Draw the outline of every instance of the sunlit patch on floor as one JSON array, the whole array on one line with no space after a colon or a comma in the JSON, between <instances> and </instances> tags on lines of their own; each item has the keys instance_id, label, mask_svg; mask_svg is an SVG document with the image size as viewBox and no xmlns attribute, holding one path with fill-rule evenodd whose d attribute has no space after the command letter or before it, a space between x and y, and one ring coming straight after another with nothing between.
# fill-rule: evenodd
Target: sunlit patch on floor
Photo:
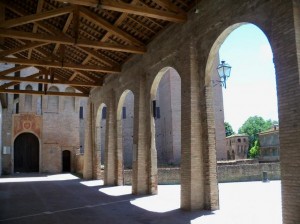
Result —
<instances>
[{"instance_id":1,"label":"sunlit patch on floor","mask_svg":"<svg viewBox=\"0 0 300 224\"><path fill-rule=\"evenodd\" d=\"M6 183L23 182L35 182L52 181L62 181L79 179L79 178L71 174L67 174L69 173L65 174L59 174L44 176L25 177L14 177L4 178L0 178L0 183Z\"/></svg>"},{"instance_id":2,"label":"sunlit patch on floor","mask_svg":"<svg viewBox=\"0 0 300 224\"><path fill-rule=\"evenodd\" d=\"M115 187L111 187L103 188L99 189L99 191L108 195L113 196L119 196L132 194L132 187L130 186L117 186Z\"/></svg>"},{"instance_id":3,"label":"sunlit patch on floor","mask_svg":"<svg viewBox=\"0 0 300 224\"><path fill-rule=\"evenodd\" d=\"M130 202L131 204L151 212L163 213L178 209L180 208L180 186L178 185L162 185L158 186L158 194L133 200Z\"/></svg>"},{"instance_id":4,"label":"sunlit patch on floor","mask_svg":"<svg viewBox=\"0 0 300 224\"><path fill-rule=\"evenodd\" d=\"M102 180L93 180L91 181L85 181L79 182L82 184L89 187L102 186L104 185L104 181Z\"/></svg>"}]
</instances>

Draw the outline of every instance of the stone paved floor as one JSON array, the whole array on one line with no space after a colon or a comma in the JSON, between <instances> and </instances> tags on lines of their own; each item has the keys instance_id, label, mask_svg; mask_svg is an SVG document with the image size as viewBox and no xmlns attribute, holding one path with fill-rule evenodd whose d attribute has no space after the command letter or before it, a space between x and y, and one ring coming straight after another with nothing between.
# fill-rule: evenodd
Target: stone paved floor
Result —
<instances>
[{"instance_id":1,"label":"stone paved floor","mask_svg":"<svg viewBox=\"0 0 300 224\"><path fill-rule=\"evenodd\" d=\"M268 183L256 182L231 183L219 184L220 196L220 210L212 212L207 211L197 212L186 212L179 209L180 200L179 198L180 186L177 185L159 186L159 195L139 197L130 194L131 190L130 186L112 187L104 187L102 181L83 181L70 174L60 174L60 175L25 177L20 176L7 178L0 178L0 224L4 223L11 224L33 224L37 223L42 224L69 224L85 223L83 224L95 223L116 224L120 223L124 224L128 223L153 224L157 223L168 224L184 223L189 224L260 224L281 224L281 185L280 181L272 181Z\"/></svg>"}]
</instances>

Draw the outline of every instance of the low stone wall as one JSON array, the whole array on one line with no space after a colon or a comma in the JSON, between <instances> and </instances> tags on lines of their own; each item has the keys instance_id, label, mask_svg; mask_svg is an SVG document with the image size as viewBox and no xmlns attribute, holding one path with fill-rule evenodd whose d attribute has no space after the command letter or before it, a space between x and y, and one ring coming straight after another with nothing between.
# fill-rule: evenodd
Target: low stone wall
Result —
<instances>
[{"instance_id":1,"label":"low stone wall","mask_svg":"<svg viewBox=\"0 0 300 224\"><path fill-rule=\"evenodd\" d=\"M262 174L265 170L268 174L268 180L277 180L281 179L280 168L280 163L261 163L250 161L242 162L238 162L222 163L218 164L218 183L230 182L253 181L262 181ZM180 168L158 168L158 184L180 184ZM132 174L131 170L124 170L124 185L131 185L131 178Z\"/></svg>"}]
</instances>

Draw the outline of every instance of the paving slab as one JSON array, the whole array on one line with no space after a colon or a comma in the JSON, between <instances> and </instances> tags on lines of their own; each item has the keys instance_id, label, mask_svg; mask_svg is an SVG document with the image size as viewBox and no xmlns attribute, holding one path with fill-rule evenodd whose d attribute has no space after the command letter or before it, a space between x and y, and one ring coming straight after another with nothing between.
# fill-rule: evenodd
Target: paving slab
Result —
<instances>
[{"instance_id":1,"label":"paving slab","mask_svg":"<svg viewBox=\"0 0 300 224\"><path fill-rule=\"evenodd\" d=\"M272 181L267 183L259 182L225 183L219 184L220 197L220 210L214 211L199 211L189 212L180 210L180 185L159 185L158 190L158 195L144 196L136 196L131 194L131 186L104 187L102 180L92 181L84 181L71 174L61 174L57 175L41 175L25 176L20 175L0 178L0 224L4 223L11 224L51 224L92 224L96 223L115 224L133 224L137 223L142 224L152 224L156 223L169 224L197 224L264 224L268 223L277 224L282 224L281 197L281 181Z\"/></svg>"}]
</instances>

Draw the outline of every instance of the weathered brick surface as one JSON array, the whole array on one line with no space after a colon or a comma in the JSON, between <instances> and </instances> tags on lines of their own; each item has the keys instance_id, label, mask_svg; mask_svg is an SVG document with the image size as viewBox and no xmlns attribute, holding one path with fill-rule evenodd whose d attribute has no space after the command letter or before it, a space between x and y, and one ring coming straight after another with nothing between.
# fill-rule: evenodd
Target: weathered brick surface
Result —
<instances>
[{"instance_id":1,"label":"weathered brick surface","mask_svg":"<svg viewBox=\"0 0 300 224\"><path fill-rule=\"evenodd\" d=\"M283 196L283 219L285 224L300 222L300 199L299 188L300 184L299 169L300 153L298 149L300 145L299 130L300 117L299 84L299 48L298 13L299 1L286 0L280 1L261 0L245 1L211 1L205 0L199 2L200 14L195 14L191 12L186 23L173 25L169 27L147 46L148 50L146 54L133 57L124 64L121 73L107 78L103 87L94 89L91 98L96 110L103 103L107 103L112 90L115 94L114 99L117 103L121 95L126 89L130 89L134 94L136 99L135 108L134 142L136 146L133 180L134 184L133 192L155 192L155 184L157 183L155 150L152 137L153 127L151 113L151 89L159 71L167 67L173 67L181 77L182 86L181 97L182 101L181 108L182 114L181 123L182 127L181 134L182 143L181 160L181 207L185 209L218 209L218 197L215 144L215 125L212 101L213 96L210 86L210 77L213 67L213 62L222 43L232 30L246 23L252 23L261 28L268 38L272 46L275 61L279 108L281 155L282 184ZM140 81L142 77L145 81L141 91ZM147 190L137 190L138 188Z\"/></svg>"}]
</instances>

